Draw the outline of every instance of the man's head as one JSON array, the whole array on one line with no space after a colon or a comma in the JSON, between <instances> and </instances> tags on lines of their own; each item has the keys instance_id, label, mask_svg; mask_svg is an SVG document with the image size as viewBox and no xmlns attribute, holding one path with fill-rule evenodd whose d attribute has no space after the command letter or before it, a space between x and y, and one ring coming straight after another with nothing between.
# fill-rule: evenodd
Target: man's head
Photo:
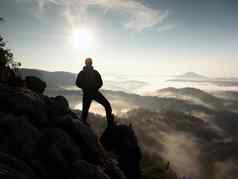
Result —
<instances>
[{"instance_id":1,"label":"man's head","mask_svg":"<svg viewBox=\"0 0 238 179\"><path fill-rule=\"evenodd\" d=\"M92 66L92 62L93 63L91 58L86 58L85 63L86 66Z\"/></svg>"}]
</instances>

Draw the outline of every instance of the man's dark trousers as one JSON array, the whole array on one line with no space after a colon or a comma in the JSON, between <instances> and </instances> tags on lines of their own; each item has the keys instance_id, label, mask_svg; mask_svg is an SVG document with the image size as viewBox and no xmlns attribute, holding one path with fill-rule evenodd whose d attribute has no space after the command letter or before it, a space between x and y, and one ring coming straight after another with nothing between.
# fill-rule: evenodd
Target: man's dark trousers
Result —
<instances>
[{"instance_id":1,"label":"man's dark trousers","mask_svg":"<svg viewBox=\"0 0 238 179\"><path fill-rule=\"evenodd\" d=\"M83 106L82 113L81 117L84 122L87 123L87 119L88 113L92 100L94 100L101 104L105 109L106 113L106 117L108 122L112 119L112 109L110 104L108 100L103 96L101 92L97 91L91 92L85 92L84 90L83 95Z\"/></svg>"}]
</instances>

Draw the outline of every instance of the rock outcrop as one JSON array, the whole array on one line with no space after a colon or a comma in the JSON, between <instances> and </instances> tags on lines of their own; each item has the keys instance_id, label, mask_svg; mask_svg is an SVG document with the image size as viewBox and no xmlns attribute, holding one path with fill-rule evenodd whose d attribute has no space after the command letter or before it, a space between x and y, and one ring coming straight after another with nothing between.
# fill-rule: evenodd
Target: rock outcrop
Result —
<instances>
[{"instance_id":1,"label":"rock outcrop","mask_svg":"<svg viewBox=\"0 0 238 179\"><path fill-rule=\"evenodd\" d=\"M107 127L100 139L100 140L102 144L105 148L106 150L113 151L118 157L119 166L124 172L127 178L134 179L139 179L140 177L140 167L141 153L140 149L138 145L137 139L133 130L131 126L124 125L124 124L119 125L113 124L115 125L109 126Z\"/></svg>"},{"instance_id":2,"label":"rock outcrop","mask_svg":"<svg viewBox=\"0 0 238 179\"><path fill-rule=\"evenodd\" d=\"M39 78L34 76L26 76L25 80L25 84L27 88L39 94L43 94L45 90L46 87L46 83Z\"/></svg>"},{"instance_id":3,"label":"rock outcrop","mask_svg":"<svg viewBox=\"0 0 238 179\"><path fill-rule=\"evenodd\" d=\"M140 179L140 169L139 165L141 156L136 137L133 131L129 126L112 124L114 125L107 127L99 141L95 133L87 126L82 123L76 114L70 110L68 102L63 96L49 97L42 94L44 90L44 84L37 79L33 78L28 78L26 87L16 87L0 84L0 178L21 179L46 179L44 178L72 179ZM39 89L34 87L40 85Z\"/></svg>"}]
</instances>

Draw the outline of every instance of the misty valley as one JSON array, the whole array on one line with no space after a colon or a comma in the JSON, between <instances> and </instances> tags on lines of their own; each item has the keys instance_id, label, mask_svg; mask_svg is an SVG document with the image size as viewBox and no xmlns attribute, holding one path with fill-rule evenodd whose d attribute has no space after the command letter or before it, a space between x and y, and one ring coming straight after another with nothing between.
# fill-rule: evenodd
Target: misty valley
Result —
<instances>
[{"instance_id":1,"label":"misty valley","mask_svg":"<svg viewBox=\"0 0 238 179\"><path fill-rule=\"evenodd\" d=\"M157 165L166 165L167 161L178 176L189 176L196 179L210 179L214 178L219 179L228 176L235 179L238 174L238 155L237 151L238 147L238 134L237 130L238 124L238 92L225 90L230 86L235 90L234 81L232 81L229 86L227 81L225 85L216 84L220 87L224 87L219 92L216 87L213 91L210 87L207 91L189 87L179 88L169 87L152 91L148 91L144 94L135 94L130 91L118 91L106 89L102 90L103 94L109 99L112 105L113 111L116 115L116 120L120 123L132 124L136 132L145 157L147 157L147 162L144 162L142 168L144 176L154 176L154 178L161 178L161 173L154 167ZM46 92L49 96L63 95L69 100L71 107L80 115L82 95L81 91L70 87L74 85L75 75L64 72L55 72L57 75L51 72L44 72L36 70L22 69L22 75L37 75L44 79L48 84ZM93 103L90 109L91 114L89 120L94 129L100 134L105 126L104 108L95 103ZM128 80L127 84L134 90L144 87L149 82L137 82ZM188 80L201 85L201 77L190 75ZM209 82L213 84L214 80Z\"/></svg>"}]
</instances>

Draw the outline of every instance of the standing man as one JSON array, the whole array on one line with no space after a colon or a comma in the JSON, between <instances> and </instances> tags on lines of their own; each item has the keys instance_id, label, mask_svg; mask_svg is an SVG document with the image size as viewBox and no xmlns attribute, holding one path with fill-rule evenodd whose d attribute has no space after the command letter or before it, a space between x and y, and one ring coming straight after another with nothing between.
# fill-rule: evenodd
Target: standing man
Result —
<instances>
[{"instance_id":1,"label":"standing man","mask_svg":"<svg viewBox=\"0 0 238 179\"><path fill-rule=\"evenodd\" d=\"M76 81L76 85L83 90L83 99L81 119L82 119L84 123L88 125L87 120L88 113L92 100L94 100L104 106L106 112L106 116L108 125L111 124L113 116L112 114L112 110L111 106L109 102L103 95L99 90L102 87L103 83L101 76L98 71L95 70L92 65L92 59L90 58L86 58L85 62L85 66L84 66L82 71L80 71L77 77Z\"/></svg>"}]
</instances>

